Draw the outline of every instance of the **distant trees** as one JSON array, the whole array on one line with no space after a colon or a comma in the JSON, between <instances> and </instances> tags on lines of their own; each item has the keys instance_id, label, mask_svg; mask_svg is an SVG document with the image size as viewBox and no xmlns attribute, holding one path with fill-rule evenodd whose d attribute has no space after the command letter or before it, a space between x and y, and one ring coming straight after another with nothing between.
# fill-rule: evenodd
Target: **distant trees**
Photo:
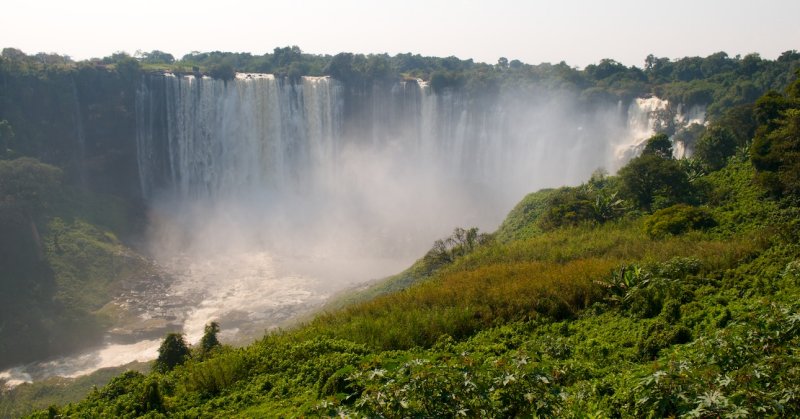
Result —
<instances>
[{"instance_id":1,"label":"distant trees","mask_svg":"<svg viewBox=\"0 0 800 419\"><path fill-rule=\"evenodd\" d=\"M172 64L176 61L173 55L159 50L154 50L150 52L138 52L136 55L139 60L144 64Z\"/></svg>"},{"instance_id":2,"label":"distant trees","mask_svg":"<svg viewBox=\"0 0 800 419\"><path fill-rule=\"evenodd\" d=\"M234 79L236 74L236 70L234 69L233 65L227 62L222 63L213 65L209 70L209 74L212 78L224 80L226 81Z\"/></svg>"},{"instance_id":3,"label":"distant trees","mask_svg":"<svg viewBox=\"0 0 800 419\"><path fill-rule=\"evenodd\" d=\"M585 71L592 77L598 80L607 78L619 73L625 73L628 69L626 66L612 59L602 59L599 64L593 64L587 65Z\"/></svg>"},{"instance_id":4,"label":"distant trees","mask_svg":"<svg viewBox=\"0 0 800 419\"><path fill-rule=\"evenodd\" d=\"M463 85L465 82L463 75L459 73L450 71L435 71L430 78L430 85L434 92L438 93L449 88L457 88Z\"/></svg>"},{"instance_id":5,"label":"distant trees","mask_svg":"<svg viewBox=\"0 0 800 419\"><path fill-rule=\"evenodd\" d=\"M421 78L430 82L435 91L451 88L482 95L537 84L578 93L589 102L625 102L644 94L652 93L676 103L706 106L708 116L718 116L726 109L751 102L768 89L781 89L791 81L791 73L800 63L800 55L795 51L786 51L776 60L764 60L756 54L732 57L721 51L705 57L686 57L675 60L648 55L642 68L628 67L612 59L603 59L580 70L563 62L555 64L545 63L531 65L501 57L497 63L478 63L470 59L463 60L456 57L428 57L417 54L403 53L395 55L342 53L331 56L304 53L298 46L284 46L262 55L216 51L208 52L191 52L178 59L163 51L137 52L133 58L123 51L88 63L114 66L121 75L138 75L136 65L164 67L180 73L187 73L194 68L200 73L228 81L236 71L269 73L296 80L303 76L329 75L351 85L407 78ZM85 62L73 62L69 57L44 54L28 55L16 49L6 47L0 60L0 66L22 72L33 72L48 68L80 68ZM125 80L137 80L126 76Z\"/></svg>"},{"instance_id":6,"label":"distant trees","mask_svg":"<svg viewBox=\"0 0 800 419\"><path fill-rule=\"evenodd\" d=\"M507 69L509 66L509 62L507 58L505 57L501 57L498 59L497 66L498 68L503 69Z\"/></svg>"},{"instance_id":7,"label":"distant trees","mask_svg":"<svg viewBox=\"0 0 800 419\"><path fill-rule=\"evenodd\" d=\"M398 79L398 74L389 61L389 56L385 54L372 54L365 56L360 54L344 53L334 55L323 70L323 73L332 77L348 85L352 86L363 83L377 82Z\"/></svg>"},{"instance_id":8,"label":"distant trees","mask_svg":"<svg viewBox=\"0 0 800 419\"><path fill-rule=\"evenodd\" d=\"M353 59L354 55L351 53L340 53L333 56L328 64L323 71L327 74L337 79L347 83L355 79L357 74L353 67Z\"/></svg>"},{"instance_id":9,"label":"distant trees","mask_svg":"<svg viewBox=\"0 0 800 419\"><path fill-rule=\"evenodd\" d=\"M141 67L139 61L127 54L123 52L112 54L112 62L117 72L123 80L131 82L137 81L140 74Z\"/></svg>"}]
</instances>

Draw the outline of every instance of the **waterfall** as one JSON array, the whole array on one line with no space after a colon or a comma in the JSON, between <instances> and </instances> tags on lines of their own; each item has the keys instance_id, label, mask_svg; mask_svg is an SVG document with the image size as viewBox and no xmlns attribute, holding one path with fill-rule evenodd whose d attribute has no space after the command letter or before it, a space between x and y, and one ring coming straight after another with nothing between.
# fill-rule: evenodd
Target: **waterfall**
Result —
<instances>
[{"instance_id":1,"label":"waterfall","mask_svg":"<svg viewBox=\"0 0 800 419\"><path fill-rule=\"evenodd\" d=\"M674 109L669 101L655 97L648 98L638 98L632 101L627 111L627 129L625 135L621 136L615 147L615 153L618 167L639 153L644 146L647 139L659 132L667 133L673 142L673 153L675 158L681 158L688 157L691 152L683 142L676 140L676 135L693 124L705 125L705 107L698 105L691 106L688 110L681 104L677 104Z\"/></svg>"},{"instance_id":2,"label":"waterfall","mask_svg":"<svg viewBox=\"0 0 800 419\"><path fill-rule=\"evenodd\" d=\"M669 102L655 97L634 99L625 110L621 105L582 107L574 94L546 91L507 92L491 97L475 97L459 90L445 89L437 93L423 80L406 80L358 89L349 88L329 77L304 77L295 81L264 74L239 74L228 82L199 76L147 75L137 93L137 155L143 196L150 199L161 193L184 198L220 198L287 190L316 192L322 183L335 184L354 180L343 178L349 175L362 178L378 175L369 170L394 170L393 177L424 175L460 189L461 185L502 194L504 207L512 204L524 194L535 189L583 182L599 166L614 171L641 150L643 142L657 131L675 131L704 120L704 107L693 107L685 112L679 105L675 113ZM368 170L363 160L353 164L354 152L378 165ZM686 153L683 144L676 144L676 154Z\"/></svg>"},{"instance_id":3,"label":"waterfall","mask_svg":"<svg viewBox=\"0 0 800 419\"><path fill-rule=\"evenodd\" d=\"M151 76L142 83L137 95L137 141L141 186L144 197L151 197L156 189L163 188L188 198L211 198L269 186L279 186L289 182L300 182L311 173L334 160L340 120L339 84L327 77L305 77L296 85L264 74L238 74L234 80L224 81L203 77L166 75Z\"/></svg>"}]
</instances>

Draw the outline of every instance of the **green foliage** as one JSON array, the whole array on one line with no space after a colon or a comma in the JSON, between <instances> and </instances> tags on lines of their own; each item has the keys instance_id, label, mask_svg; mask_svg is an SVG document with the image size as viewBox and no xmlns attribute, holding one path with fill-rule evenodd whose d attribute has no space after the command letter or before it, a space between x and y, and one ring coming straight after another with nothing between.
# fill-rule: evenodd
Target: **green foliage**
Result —
<instances>
[{"instance_id":1,"label":"green foliage","mask_svg":"<svg viewBox=\"0 0 800 419\"><path fill-rule=\"evenodd\" d=\"M219 324L216 322L212 322L204 326L204 333L201 339L200 344L200 354L201 358L206 356L210 354L212 350L213 350L221 346L217 336L220 330Z\"/></svg>"},{"instance_id":2,"label":"green foliage","mask_svg":"<svg viewBox=\"0 0 800 419\"><path fill-rule=\"evenodd\" d=\"M692 190L687 174L683 171L680 164L671 158L664 158L654 154L644 154L633 159L618 172L621 183L621 194L626 198L631 200L637 207L648 211L654 209L663 208L677 203L684 202L690 198Z\"/></svg>"},{"instance_id":3,"label":"green foliage","mask_svg":"<svg viewBox=\"0 0 800 419\"><path fill-rule=\"evenodd\" d=\"M653 136L646 141L645 146L641 154L643 156L656 156L665 159L671 159L673 155L672 143L667 135L662 133L660 133Z\"/></svg>"},{"instance_id":4,"label":"green foliage","mask_svg":"<svg viewBox=\"0 0 800 419\"><path fill-rule=\"evenodd\" d=\"M11 363L31 360L49 353L48 340L57 330L49 326L45 320L55 315L58 310L52 302L55 285L52 272L45 258L41 229L43 215L53 202L53 193L60 184L61 173L59 169L30 158L19 158L14 160L0 160L0 250L0 320L0 367L7 366Z\"/></svg>"},{"instance_id":5,"label":"green foliage","mask_svg":"<svg viewBox=\"0 0 800 419\"><path fill-rule=\"evenodd\" d=\"M775 196L800 196L800 97L784 97L775 92L769 92L763 96L756 102L755 113L756 120L759 124L751 150L752 161L757 171L757 181ZM800 84L800 78L795 84Z\"/></svg>"},{"instance_id":6,"label":"green foliage","mask_svg":"<svg viewBox=\"0 0 800 419\"><path fill-rule=\"evenodd\" d=\"M501 242L506 242L516 239L520 239L534 235L540 232L539 223L539 219L547 208L550 197L555 191L551 189L545 189L528 195L521 200L511 211L500 226L495 234L496 239Z\"/></svg>"},{"instance_id":7,"label":"green foliage","mask_svg":"<svg viewBox=\"0 0 800 419\"><path fill-rule=\"evenodd\" d=\"M604 186L605 180L598 178L585 185L575 188L562 188L552 193L546 202L546 209L538 220L541 230L547 231L564 226L575 226L585 223L604 223L621 217L627 209L624 200L618 198L618 192Z\"/></svg>"},{"instance_id":8,"label":"green foliage","mask_svg":"<svg viewBox=\"0 0 800 419\"><path fill-rule=\"evenodd\" d=\"M209 74L212 78L224 80L228 81L234 79L236 72L232 64L228 63L221 63L213 66L209 68Z\"/></svg>"},{"instance_id":9,"label":"green foliage","mask_svg":"<svg viewBox=\"0 0 800 419\"><path fill-rule=\"evenodd\" d=\"M154 411L160 412L164 412L163 400L159 390L158 381L151 378L144 383L141 395L139 397L139 403L142 413Z\"/></svg>"},{"instance_id":10,"label":"green foliage","mask_svg":"<svg viewBox=\"0 0 800 419\"><path fill-rule=\"evenodd\" d=\"M691 341L691 331L684 326L673 326L663 321L659 320L651 324L649 328L644 332L636 346L637 350L641 357L648 360L655 359L660 350L676 344L683 344Z\"/></svg>"},{"instance_id":11,"label":"green foliage","mask_svg":"<svg viewBox=\"0 0 800 419\"><path fill-rule=\"evenodd\" d=\"M712 126L707 129L705 133L697 143L695 147L695 157L701 160L708 171L713 171L721 169L727 163L727 159L735 154L737 146L735 137L729 129L716 126Z\"/></svg>"},{"instance_id":12,"label":"green foliage","mask_svg":"<svg viewBox=\"0 0 800 419\"><path fill-rule=\"evenodd\" d=\"M588 222L595 221L595 201L585 188L562 188L556 192L550 197L547 208L540 220L540 225L543 230L551 230L563 226L573 226Z\"/></svg>"},{"instance_id":13,"label":"green foliage","mask_svg":"<svg viewBox=\"0 0 800 419\"><path fill-rule=\"evenodd\" d=\"M172 64L176 61L173 55L159 50L152 50L154 51L137 53L136 56L140 60L142 64Z\"/></svg>"},{"instance_id":14,"label":"green foliage","mask_svg":"<svg viewBox=\"0 0 800 419\"><path fill-rule=\"evenodd\" d=\"M177 333L168 333L158 350L159 355L153 366L154 370L162 372L167 372L184 363L190 358L190 350L182 335Z\"/></svg>"},{"instance_id":15,"label":"green foliage","mask_svg":"<svg viewBox=\"0 0 800 419\"><path fill-rule=\"evenodd\" d=\"M0 328L0 350L4 354L0 364L24 362L97 343L102 324L110 320L98 310L110 301L118 283L134 278L149 268L148 263L124 246L108 228L124 232L126 223L125 207L116 200L62 186L62 170L29 158L0 161L0 225L4 233L0 237L0 264L5 267L0 273L0 310L5 326Z\"/></svg>"},{"instance_id":16,"label":"green foliage","mask_svg":"<svg viewBox=\"0 0 800 419\"><path fill-rule=\"evenodd\" d=\"M673 206L659 210L654 213L645 220L644 227L647 234L653 237L663 237L670 234L677 235L685 233L691 230L706 229L716 226L716 222L708 210L700 207L694 207L684 204L678 204Z\"/></svg>"},{"instance_id":17,"label":"green foliage","mask_svg":"<svg viewBox=\"0 0 800 419\"><path fill-rule=\"evenodd\" d=\"M231 386L237 381L246 375L245 364L244 359L239 351L228 351L201 362L190 362L185 367L186 384L187 390L198 393L204 397L209 397L220 393L222 390Z\"/></svg>"},{"instance_id":18,"label":"green foliage","mask_svg":"<svg viewBox=\"0 0 800 419\"><path fill-rule=\"evenodd\" d=\"M35 217L47 206L47 200L51 198L55 189L59 186L62 173L58 168L42 163L35 159L26 157L13 160L0 160L0 198L0 221L8 222L14 219Z\"/></svg>"},{"instance_id":19,"label":"green foliage","mask_svg":"<svg viewBox=\"0 0 800 419\"><path fill-rule=\"evenodd\" d=\"M76 405L60 407L59 415L138 416L159 405L144 403L150 381L157 382L164 413L173 416L384 416L391 417L466 416L499 417L534 415L580 417L740 414L793 415L800 410L797 366L793 349L800 338L797 299L800 293L794 265L800 251L795 244L756 241L744 231L713 239L706 233L652 240L642 235L635 222L561 228L508 242L493 241L443 267L433 280L320 317L297 330L271 335L245 349L215 351L204 361L191 361L163 375L127 376ZM757 282L751 280L773 265L778 279L760 295L748 296ZM742 165L736 162L716 175L747 177ZM767 233L756 224L743 224L746 231ZM737 211L738 207L719 207L715 211Z\"/></svg>"},{"instance_id":20,"label":"green foliage","mask_svg":"<svg viewBox=\"0 0 800 419\"><path fill-rule=\"evenodd\" d=\"M441 93L446 89L456 89L462 86L465 82L462 75L449 71L438 71L431 74L430 85L434 92Z\"/></svg>"}]
</instances>

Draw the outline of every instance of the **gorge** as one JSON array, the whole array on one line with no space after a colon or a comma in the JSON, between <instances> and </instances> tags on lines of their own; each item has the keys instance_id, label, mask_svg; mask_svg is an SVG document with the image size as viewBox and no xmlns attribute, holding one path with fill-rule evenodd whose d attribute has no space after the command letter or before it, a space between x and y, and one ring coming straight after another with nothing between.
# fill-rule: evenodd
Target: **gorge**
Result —
<instances>
[{"instance_id":1,"label":"gorge","mask_svg":"<svg viewBox=\"0 0 800 419\"><path fill-rule=\"evenodd\" d=\"M245 342L313 308L338 291L401 271L456 226L474 226L493 231L518 198L531 190L579 183L600 167L614 172L658 129L679 132L694 123L703 124L704 108L696 106L686 113L655 97L615 103L586 104L574 93L540 87L491 95L472 95L460 89L434 90L429 83L415 78L355 87L328 77L303 77L293 80L267 74L239 73L230 81L202 76L151 73L142 75L135 92L135 155L125 154L137 166L139 193L147 209L147 226L142 249L153 257L161 273L149 281L163 281L117 295L112 305L140 319L122 328L112 329L96 351L11 369L3 376L12 383L44 378L52 374L75 376L100 368L154 357L162 330L182 330L192 342L198 340L205 322L216 319L224 325L223 338L231 342ZM86 136L79 90L72 88L79 167L86 159ZM78 169L83 180L87 169Z\"/></svg>"}]
</instances>

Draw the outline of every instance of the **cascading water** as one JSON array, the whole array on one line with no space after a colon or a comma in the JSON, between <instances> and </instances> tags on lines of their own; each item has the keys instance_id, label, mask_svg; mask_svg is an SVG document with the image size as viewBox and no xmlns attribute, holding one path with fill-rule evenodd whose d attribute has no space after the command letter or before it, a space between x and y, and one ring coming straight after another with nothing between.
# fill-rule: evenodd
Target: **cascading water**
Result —
<instances>
[{"instance_id":1,"label":"cascading water","mask_svg":"<svg viewBox=\"0 0 800 419\"><path fill-rule=\"evenodd\" d=\"M308 175L307 170L327 165L334 156L334 140L340 118L336 83L327 78L304 77L299 84L286 83L269 75L239 74L236 79L227 82L204 77L164 75L142 85L137 98L137 143L142 190L145 197L150 197L160 188L184 198L214 198L221 194L232 194L248 189L283 185L292 180L299 181Z\"/></svg>"},{"instance_id":2,"label":"cascading water","mask_svg":"<svg viewBox=\"0 0 800 419\"><path fill-rule=\"evenodd\" d=\"M673 153L676 158L686 158L690 153L685 144L674 139L674 134L694 124L705 125L705 107L697 105L692 106L687 109L679 103L674 111L668 101L655 97L648 98L638 98L631 102L627 112L627 134L620 136L615 146L617 165L612 167L617 168L639 153L644 146L646 140L658 132L667 132L673 141Z\"/></svg>"},{"instance_id":3,"label":"cascading water","mask_svg":"<svg viewBox=\"0 0 800 419\"><path fill-rule=\"evenodd\" d=\"M374 85L372 90L348 96L340 83L327 77L303 77L297 84L268 75L240 74L232 81L169 75L149 77L142 85L137 102L139 164L143 194L150 199L159 191L188 198L207 197L247 190L279 189L287 185L313 186L321 177L330 179L341 164L344 153L351 149L392 152L395 159L434 164L444 176L506 190L513 183L512 200L533 188L581 181L598 166L613 166L616 157L608 139L622 128L605 121L613 110L599 109L588 115L570 115L574 100L558 95L537 100L521 99L479 100L449 89L436 94L426 82L409 80L386 86Z\"/></svg>"}]
</instances>

